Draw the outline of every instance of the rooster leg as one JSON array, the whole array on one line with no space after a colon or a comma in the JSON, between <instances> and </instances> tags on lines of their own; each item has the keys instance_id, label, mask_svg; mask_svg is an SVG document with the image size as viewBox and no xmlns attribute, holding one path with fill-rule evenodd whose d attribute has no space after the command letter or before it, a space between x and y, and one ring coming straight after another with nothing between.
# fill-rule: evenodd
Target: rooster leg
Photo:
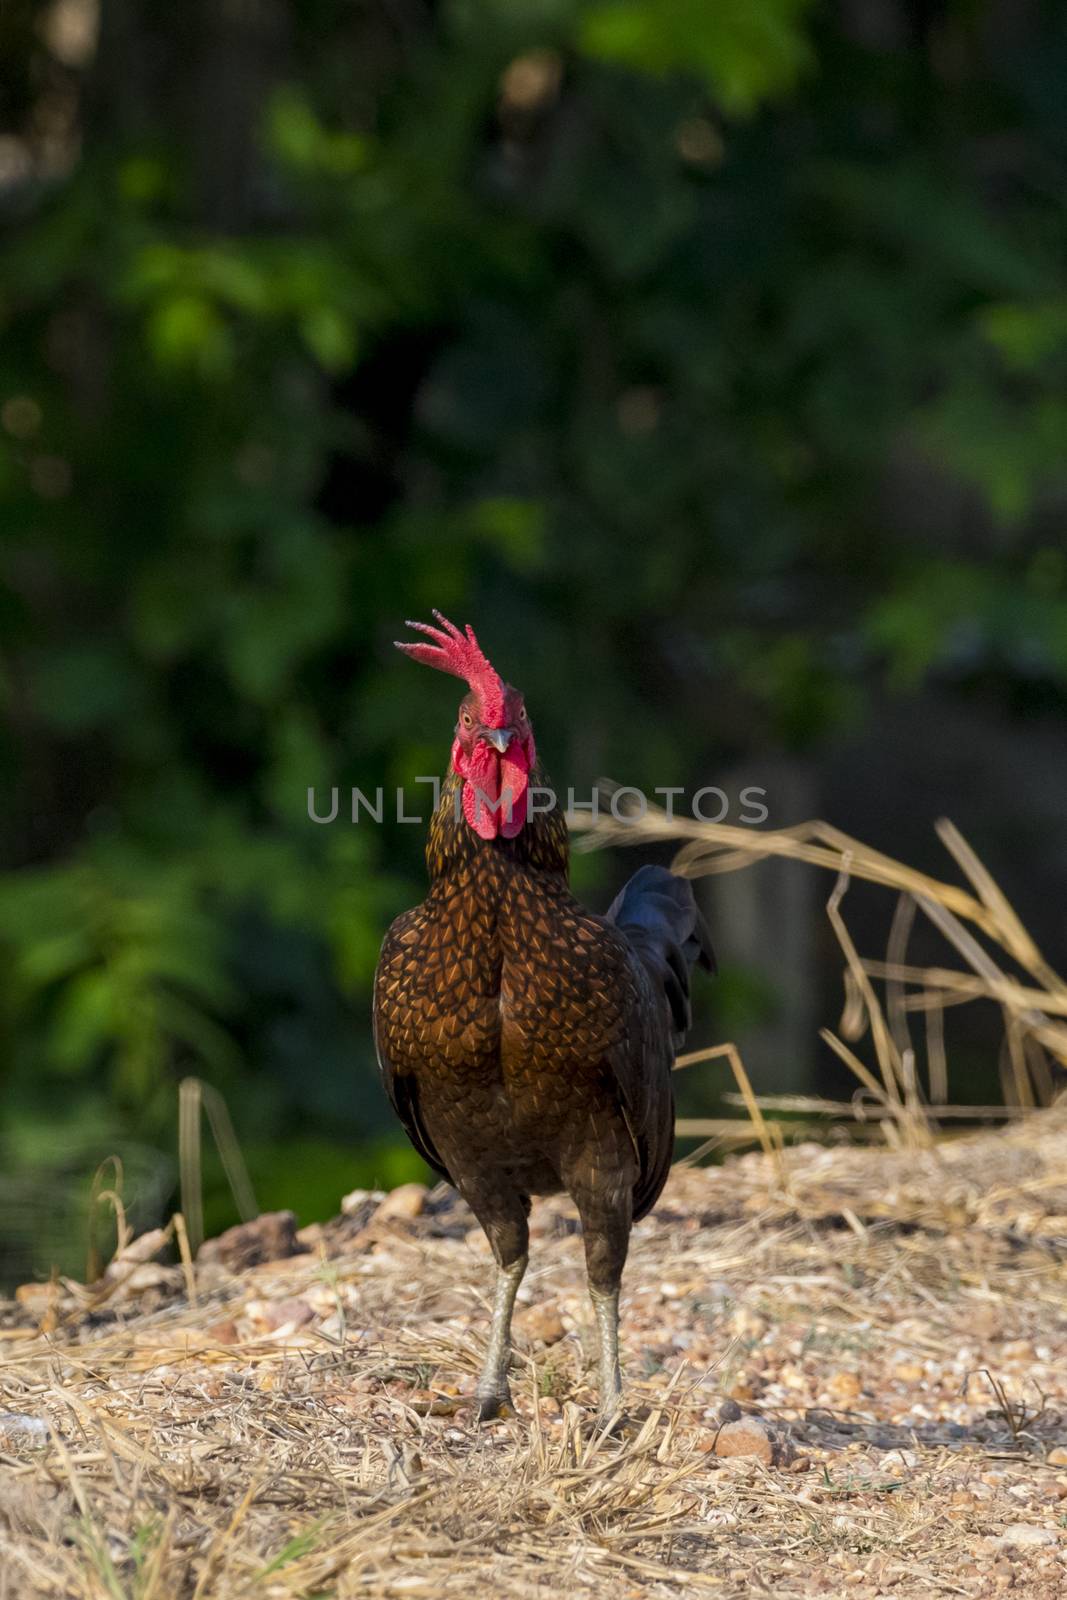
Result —
<instances>
[{"instance_id":1,"label":"rooster leg","mask_svg":"<svg viewBox=\"0 0 1067 1600\"><path fill-rule=\"evenodd\" d=\"M583 1226L588 1282L597 1327L599 1383L598 1425L605 1428L618 1418L623 1403L618 1348L619 1288L628 1248L632 1205L629 1187L620 1192L611 1187L597 1193L575 1194Z\"/></svg>"},{"instance_id":2,"label":"rooster leg","mask_svg":"<svg viewBox=\"0 0 1067 1600\"><path fill-rule=\"evenodd\" d=\"M499 1267L495 1288L491 1328L486 1357L476 1390L478 1421L488 1421L500 1415L504 1407L512 1405L507 1375L511 1348L511 1320L516 1294L527 1266L527 1257L525 1253L511 1264Z\"/></svg>"},{"instance_id":3,"label":"rooster leg","mask_svg":"<svg viewBox=\"0 0 1067 1600\"><path fill-rule=\"evenodd\" d=\"M464 1194L487 1235L496 1259L498 1270L494 1294L491 1326L486 1357L476 1390L476 1413L478 1421L487 1421L499 1416L511 1403L507 1374L510 1360L512 1312L517 1292L527 1266L529 1198L501 1186L465 1189Z\"/></svg>"},{"instance_id":4,"label":"rooster leg","mask_svg":"<svg viewBox=\"0 0 1067 1600\"><path fill-rule=\"evenodd\" d=\"M618 1347L619 1290L602 1293L591 1286L590 1292L597 1328L599 1359L599 1396L598 1419L601 1425L610 1424L621 1410L622 1391Z\"/></svg>"}]
</instances>

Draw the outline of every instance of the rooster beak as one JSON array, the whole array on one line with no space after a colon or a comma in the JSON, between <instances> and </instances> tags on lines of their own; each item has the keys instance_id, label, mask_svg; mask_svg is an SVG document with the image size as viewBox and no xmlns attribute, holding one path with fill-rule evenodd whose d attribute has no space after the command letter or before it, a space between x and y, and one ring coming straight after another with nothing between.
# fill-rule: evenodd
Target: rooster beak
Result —
<instances>
[{"instance_id":1,"label":"rooster beak","mask_svg":"<svg viewBox=\"0 0 1067 1600\"><path fill-rule=\"evenodd\" d=\"M505 753L514 733L512 729L497 729L481 728L480 737L493 746L496 751L502 755Z\"/></svg>"}]
</instances>

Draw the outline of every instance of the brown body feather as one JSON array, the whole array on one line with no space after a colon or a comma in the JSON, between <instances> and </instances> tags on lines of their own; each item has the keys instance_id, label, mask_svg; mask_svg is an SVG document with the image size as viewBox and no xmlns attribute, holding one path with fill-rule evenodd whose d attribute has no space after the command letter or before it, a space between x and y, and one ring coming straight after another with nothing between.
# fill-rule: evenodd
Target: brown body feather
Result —
<instances>
[{"instance_id":1,"label":"brown body feather","mask_svg":"<svg viewBox=\"0 0 1067 1600\"><path fill-rule=\"evenodd\" d=\"M417 1150L469 1198L479 1216L501 1188L526 1197L565 1189L575 1196L596 1188L629 1188L635 1218L654 1204L667 1175L673 1139L670 1022L666 1000L656 993L622 932L578 904L567 886L567 827L557 812L537 816L515 840L480 840L455 814L456 778L445 784L426 850L432 885L427 900L395 921L383 946L376 983L375 1025L380 1064L388 1094Z\"/></svg>"}]
</instances>

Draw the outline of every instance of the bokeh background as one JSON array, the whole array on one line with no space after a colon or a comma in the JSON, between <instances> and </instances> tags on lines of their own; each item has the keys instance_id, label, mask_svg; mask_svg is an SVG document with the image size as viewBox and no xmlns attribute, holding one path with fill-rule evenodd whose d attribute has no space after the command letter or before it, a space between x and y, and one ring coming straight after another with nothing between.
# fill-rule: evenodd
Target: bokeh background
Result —
<instances>
[{"instance_id":1,"label":"bokeh background","mask_svg":"<svg viewBox=\"0 0 1067 1600\"><path fill-rule=\"evenodd\" d=\"M404 618L439 608L474 625L502 672L526 690L542 753L557 783L764 785L772 825L821 814L895 856L947 875L930 824L950 814L998 877L1055 965L1067 926L1067 94L1067 8L1051 0L479 0L5 0L0 19L0 1281L84 1260L84 1192L98 1161L117 1152L135 1219L148 1222L174 1201L178 1081L194 1075L224 1095L261 1204L328 1216L345 1189L419 1174L376 1085L369 1021L370 978L386 921L422 894L421 828L310 824L307 788L396 786L444 766L458 691L390 650ZM832 1085L815 1029L840 1002L840 959L822 924L827 884L805 869L765 866L708 889L724 975L700 991L702 1039L737 1038L760 1088ZM955 1095L975 1102L996 1094L998 1031L978 1019L951 1042ZM600 906L636 860L581 859L579 887ZM849 904L860 946L883 941L889 907L855 890ZM233 1220L233 1202L212 1154L204 1157L208 1227ZM712 1107L722 1078L692 1073L686 1107Z\"/></svg>"}]
</instances>

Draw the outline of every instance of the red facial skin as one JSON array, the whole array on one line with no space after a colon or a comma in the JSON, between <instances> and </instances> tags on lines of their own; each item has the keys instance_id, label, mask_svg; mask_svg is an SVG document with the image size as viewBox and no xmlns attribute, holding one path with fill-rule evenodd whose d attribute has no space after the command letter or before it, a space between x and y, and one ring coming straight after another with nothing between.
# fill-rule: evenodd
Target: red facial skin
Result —
<instances>
[{"instance_id":1,"label":"red facial skin","mask_svg":"<svg viewBox=\"0 0 1067 1600\"><path fill-rule=\"evenodd\" d=\"M526 823L528 814L528 778L535 761L534 740L520 692L504 684L481 649L470 625L462 630L435 609L433 624L409 621L407 625L426 637L422 642L396 641L397 648L416 661L465 680L472 690L461 704L451 756L453 770L463 779L462 802L465 819L478 836L486 840L515 837Z\"/></svg>"},{"instance_id":2,"label":"red facial skin","mask_svg":"<svg viewBox=\"0 0 1067 1600\"><path fill-rule=\"evenodd\" d=\"M482 839L515 838L527 821L528 779L536 758L533 734L519 690L503 685L503 696L493 695L488 705L475 689L461 703L451 755L452 768L464 781L462 802L465 820ZM505 750L500 753L485 736L486 731L506 731L509 736Z\"/></svg>"}]
</instances>

